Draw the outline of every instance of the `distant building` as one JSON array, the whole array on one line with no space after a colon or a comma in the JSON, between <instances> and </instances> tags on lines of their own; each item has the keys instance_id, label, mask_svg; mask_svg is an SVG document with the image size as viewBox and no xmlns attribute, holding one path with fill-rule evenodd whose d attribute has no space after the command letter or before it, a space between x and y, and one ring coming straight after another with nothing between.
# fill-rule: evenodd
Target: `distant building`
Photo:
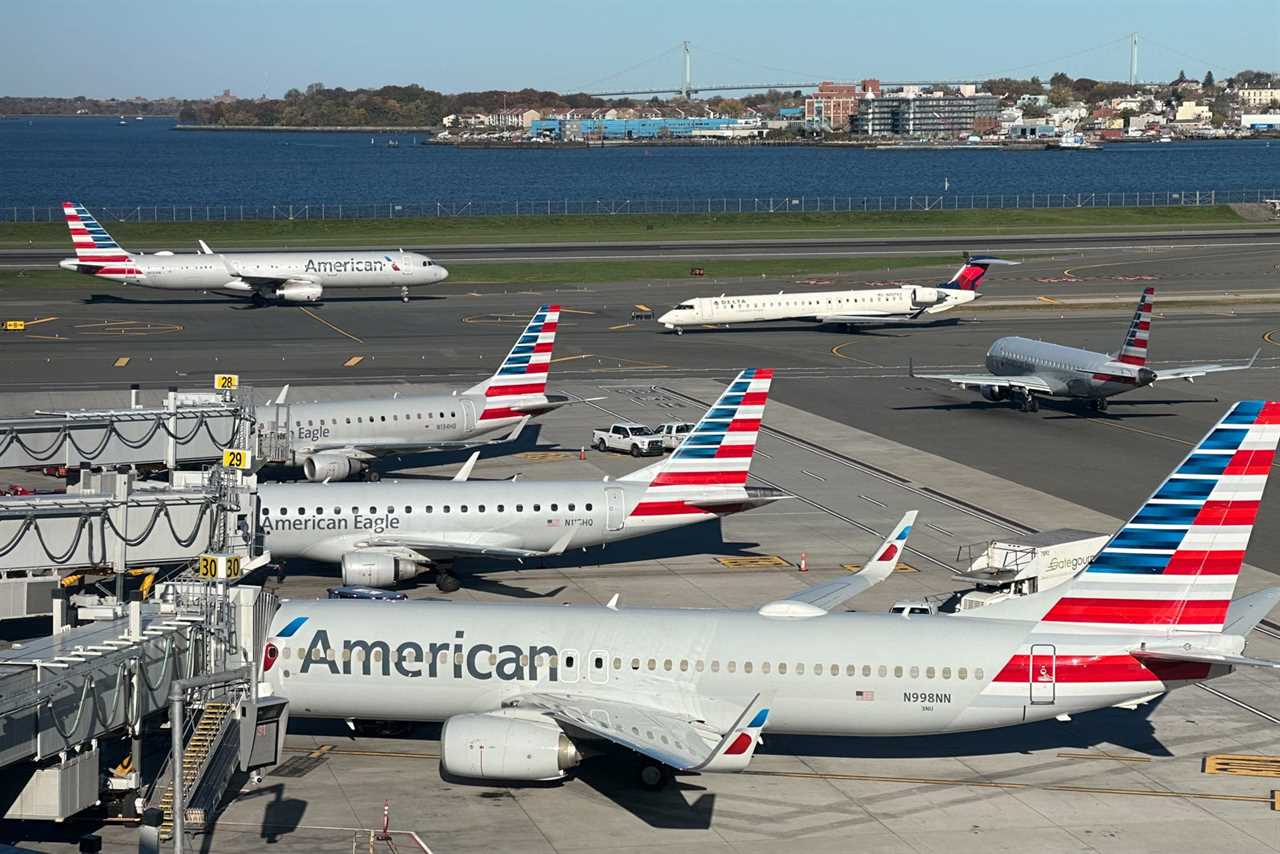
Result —
<instances>
[{"instance_id":1,"label":"distant building","mask_svg":"<svg viewBox=\"0 0 1280 854\"><path fill-rule=\"evenodd\" d=\"M1212 118L1212 109L1208 106L1191 101L1180 103L1175 112L1174 121L1179 123L1196 124L1208 124Z\"/></svg>"},{"instance_id":2,"label":"distant building","mask_svg":"<svg viewBox=\"0 0 1280 854\"><path fill-rule=\"evenodd\" d=\"M1031 124L1014 124L1008 130L1008 135L1011 140L1033 140L1055 138L1057 134L1057 129L1054 125L1046 123L1033 123Z\"/></svg>"},{"instance_id":3,"label":"distant building","mask_svg":"<svg viewBox=\"0 0 1280 854\"><path fill-rule=\"evenodd\" d=\"M840 131L846 130L850 125L850 119L858 111L858 88L856 84L842 84L826 81L819 84L814 93L805 99L804 116L807 123Z\"/></svg>"},{"instance_id":4,"label":"distant building","mask_svg":"<svg viewBox=\"0 0 1280 854\"><path fill-rule=\"evenodd\" d=\"M214 103L229 103L237 100L237 98L230 89L224 89L222 93L212 99Z\"/></svg>"},{"instance_id":5,"label":"distant building","mask_svg":"<svg viewBox=\"0 0 1280 854\"><path fill-rule=\"evenodd\" d=\"M1240 126L1244 129L1261 130L1280 130L1280 113L1272 114L1245 114L1241 116Z\"/></svg>"},{"instance_id":6,"label":"distant building","mask_svg":"<svg viewBox=\"0 0 1280 854\"><path fill-rule=\"evenodd\" d=\"M970 97L935 94L923 94L908 96L890 94L882 97L862 99L852 123L853 133L865 136L898 135L941 137L955 137L991 131L998 127L999 99L994 95L983 93Z\"/></svg>"},{"instance_id":7,"label":"distant building","mask_svg":"<svg viewBox=\"0 0 1280 854\"><path fill-rule=\"evenodd\" d=\"M1128 120L1128 126L1129 130L1145 130L1151 128L1163 127L1165 123L1165 118L1162 114L1148 113L1131 116Z\"/></svg>"},{"instance_id":8,"label":"distant building","mask_svg":"<svg viewBox=\"0 0 1280 854\"><path fill-rule=\"evenodd\" d=\"M537 110L519 107L500 110L484 115L484 123L486 127L505 129L528 129L534 121L541 118L541 113Z\"/></svg>"},{"instance_id":9,"label":"distant building","mask_svg":"<svg viewBox=\"0 0 1280 854\"><path fill-rule=\"evenodd\" d=\"M1272 103L1280 103L1280 88L1262 87L1257 88L1249 87L1239 89L1237 95L1241 107L1247 110L1264 109L1270 107Z\"/></svg>"},{"instance_id":10,"label":"distant building","mask_svg":"<svg viewBox=\"0 0 1280 854\"><path fill-rule=\"evenodd\" d=\"M1021 107L1036 107L1043 108L1048 106L1049 100L1047 95L1043 94L1033 94L1029 93L1021 95L1017 100L1016 104Z\"/></svg>"},{"instance_id":11,"label":"distant building","mask_svg":"<svg viewBox=\"0 0 1280 854\"><path fill-rule=\"evenodd\" d=\"M541 119L534 121L529 129L529 135L568 141L614 139L618 140L688 138L701 136L734 137L760 137L766 133L766 126L757 118L714 118L708 117L615 119L597 118L553 119Z\"/></svg>"}]
</instances>

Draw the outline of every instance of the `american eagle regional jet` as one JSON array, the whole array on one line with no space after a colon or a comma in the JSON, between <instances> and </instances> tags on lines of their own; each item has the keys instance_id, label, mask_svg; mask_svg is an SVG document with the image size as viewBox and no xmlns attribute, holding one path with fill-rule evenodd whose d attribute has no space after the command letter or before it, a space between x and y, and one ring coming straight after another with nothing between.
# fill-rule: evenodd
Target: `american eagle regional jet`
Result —
<instances>
[{"instance_id":1,"label":"american eagle regional jet","mask_svg":"<svg viewBox=\"0 0 1280 854\"><path fill-rule=\"evenodd\" d=\"M267 546L276 558L296 558L340 564L344 584L386 586L435 569L437 587L448 593L459 588L451 570L455 559L471 557L518 560L548 556L700 523L788 497L774 490L747 486L749 470L772 377L770 369L749 369L740 373L670 457L612 481L470 481L470 462L453 481L268 484L259 485L260 524Z\"/></svg>"},{"instance_id":2,"label":"american eagle regional jet","mask_svg":"<svg viewBox=\"0 0 1280 854\"><path fill-rule=\"evenodd\" d=\"M910 368L910 376L926 379L942 380L977 390L985 399L995 402L1008 400L1026 412L1038 412L1038 396L1064 397L1086 401L1091 409L1098 412L1107 411L1107 398L1162 381L1180 379L1188 381L1212 373L1245 370L1253 366L1260 352L1256 351L1248 363L1241 365L1206 364L1156 370L1146 366L1155 289L1148 286L1141 295L1121 348L1117 353L1102 353L1014 336L998 339L986 353L985 364L989 373L959 374L919 374Z\"/></svg>"},{"instance_id":3,"label":"american eagle regional jet","mask_svg":"<svg viewBox=\"0 0 1280 854\"><path fill-rule=\"evenodd\" d=\"M841 605L891 576L912 527L914 512L895 526L862 571L812 586L752 610L624 608L616 596L605 606L405 602L289 601L273 617L263 653L264 688L289 700L290 714L312 717L441 721L441 770L448 776L499 781L559 780L585 756L600 753L642 758L641 783L660 786L674 772L741 771L767 734L901 736L984 730L1115 707L1133 709L1174 689L1226 675L1238 666L1280 667L1244 654L1248 634L1280 601L1280 586L1231 601L1280 437L1280 401L1237 402L1136 513L1074 578L1051 589L956 614L912 615L842 611Z\"/></svg>"},{"instance_id":4,"label":"american eagle regional jet","mask_svg":"<svg viewBox=\"0 0 1280 854\"><path fill-rule=\"evenodd\" d=\"M447 270L425 255L400 249L393 251L296 251L240 253L215 253L201 240L198 254L175 254L166 250L150 254L129 252L121 247L82 204L63 202L64 214L77 256L60 261L61 269L131 285L168 290L217 291L248 296L259 306L271 302L318 302L326 289L398 288L403 301L408 301L410 287L439 283L449 276Z\"/></svg>"},{"instance_id":5,"label":"american eagle regional jet","mask_svg":"<svg viewBox=\"0 0 1280 854\"><path fill-rule=\"evenodd\" d=\"M917 319L925 314L936 314L978 299L981 281L991 265L1011 265L1019 263L990 257L970 257L949 281L930 287L906 285L884 289L860 289L812 293L800 292L735 296L701 297L683 301L657 319L666 329L681 333L685 327L787 320L797 320L834 324L883 323Z\"/></svg>"}]
</instances>

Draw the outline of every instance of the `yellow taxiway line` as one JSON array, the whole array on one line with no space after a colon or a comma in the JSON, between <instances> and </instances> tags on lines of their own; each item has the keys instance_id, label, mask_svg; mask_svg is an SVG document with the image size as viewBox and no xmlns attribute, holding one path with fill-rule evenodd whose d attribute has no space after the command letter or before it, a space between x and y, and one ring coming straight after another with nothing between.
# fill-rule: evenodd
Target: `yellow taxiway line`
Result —
<instances>
[{"instance_id":1,"label":"yellow taxiway line","mask_svg":"<svg viewBox=\"0 0 1280 854\"><path fill-rule=\"evenodd\" d=\"M357 366L365 357L361 355L354 355L347 359L343 364L343 366L349 368Z\"/></svg>"},{"instance_id":2,"label":"yellow taxiway line","mask_svg":"<svg viewBox=\"0 0 1280 854\"><path fill-rule=\"evenodd\" d=\"M130 360L130 357L126 356L116 358L113 364L113 367L120 368L127 366Z\"/></svg>"},{"instance_id":3,"label":"yellow taxiway line","mask_svg":"<svg viewBox=\"0 0 1280 854\"><path fill-rule=\"evenodd\" d=\"M301 306L300 310L309 316L338 333L358 343L365 343L362 339L344 330L316 314L309 309Z\"/></svg>"}]
</instances>

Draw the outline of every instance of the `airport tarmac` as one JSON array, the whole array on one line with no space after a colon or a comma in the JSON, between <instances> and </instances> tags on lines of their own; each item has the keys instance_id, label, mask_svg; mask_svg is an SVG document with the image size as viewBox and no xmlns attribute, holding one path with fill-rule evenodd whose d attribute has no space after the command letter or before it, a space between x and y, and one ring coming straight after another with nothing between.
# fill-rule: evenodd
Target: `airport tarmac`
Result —
<instances>
[{"instance_id":1,"label":"airport tarmac","mask_svg":"<svg viewBox=\"0 0 1280 854\"><path fill-rule=\"evenodd\" d=\"M435 852L625 852L656 847L675 852L773 852L783 845L805 851L1165 851L1173 838L1185 850L1280 851L1273 791L1280 768L1280 721L1275 674L1243 670L1204 687L1188 687L1136 711L1110 710L1045 724L958 736L904 739L769 738L746 774L688 777L658 794L635 790L628 769L596 760L561 785L449 785L438 777L439 726L425 724L389 737L352 734L341 722L294 720L285 763L241 791L193 851L326 851L369 850L371 832L381 827L385 801L397 850L414 850L413 833ZM885 611L895 600L947 595L968 585L955 574L968 556L965 545L1019 532L1067 526L1108 532L1117 519L948 460L946 447L927 453L776 400L770 402L752 477L794 493L798 498L682 532L628 542L523 568L472 561L458 567L465 589L450 597L491 602L516 595L533 606L553 608L564 602L601 605L619 593L621 606L752 607L846 571L843 565L860 563L905 509L922 511L902 570L852 603L861 610ZM608 379L568 382L571 393L608 392L608 399L546 417L534 437L514 454L482 458L472 477L593 478L621 475L641 464L625 455L575 452L592 425L610 419L692 418L718 390L718 381L673 378L661 389ZM267 585L286 598L314 598L337 581L324 567L302 563ZM130 827L77 825L101 833L107 851L137 850ZM1251 637L1251 654L1280 658L1280 628L1264 625ZM463 455L456 455L400 477L449 477ZM1180 459L1181 448L1156 444L1152 452L1163 475ZM1236 596L1273 582L1269 573L1247 567ZM28 847L59 852L68 848L31 838ZM348 390L325 387L313 393L329 398ZM430 583L410 595L439 597ZM1249 763L1217 756L1264 756Z\"/></svg>"},{"instance_id":2,"label":"airport tarmac","mask_svg":"<svg viewBox=\"0 0 1280 854\"><path fill-rule=\"evenodd\" d=\"M220 297L185 297L137 289L69 287L38 293L10 284L0 287L0 314L46 321L2 338L8 371L0 412L125 402L127 385L205 387L213 371L236 371L266 399L284 382L294 382L293 400L366 395L421 382L433 390L466 387L490 372L537 303L564 305L551 376L553 390L606 399L547 415L510 455L485 455L472 477L597 478L637 468L630 457L592 452L577 458L593 427L621 417L649 422L693 418L740 366L778 369L752 476L798 497L711 525L519 568L465 562L460 597L481 600L518 596L533 604L604 603L617 592L623 605L753 607L858 564L905 509L922 511L904 570L853 603L862 610L885 610L897 599L948 594L967 585L955 575L969 543L1060 526L1108 532L1150 492L1233 399L1275 396L1280 281L1267 246L1094 251L1031 257L1022 267L991 272L979 308L949 313L942 322L847 331L787 323L669 335L631 313L666 309L685 296L834 287L838 282L941 282L954 267L801 279L617 284L518 291L444 286L410 303L332 299L322 306L251 309ZM389 799L396 847L413 847L410 830L438 853L478 851L775 851L783 845L806 851L1164 851L1172 842L1189 850L1280 851L1273 790L1280 787L1280 689L1273 673L1250 671L1180 691L1137 711L1109 710L1059 722L970 735L919 739L769 738L747 774L687 778L660 794L633 790L627 771L591 763L564 785L518 787L449 785L438 775L438 727L425 725L397 737L353 736L342 723L295 721L288 741L289 762L232 801L202 851L366 850ZM1015 333L1106 350L1118 347L1140 289L1158 288L1151 354L1158 365L1243 358L1264 348L1254 370L1134 392L1100 416L1049 403L1033 415L907 376L908 360L927 370L973 369L993 339ZM1280 527L1267 522L1265 507L1236 596L1274 583ZM292 599L318 596L337 580L318 566L291 566L277 592ZM451 475L465 454L410 461L402 477ZM1280 659L1280 626L1254 632L1250 653ZM101 828L107 850L137 850L132 828ZM1264 757L1247 777L1242 763L1207 758L1240 754ZM32 849L69 850L32 839ZM414 595L439 595L426 583Z\"/></svg>"}]
</instances>

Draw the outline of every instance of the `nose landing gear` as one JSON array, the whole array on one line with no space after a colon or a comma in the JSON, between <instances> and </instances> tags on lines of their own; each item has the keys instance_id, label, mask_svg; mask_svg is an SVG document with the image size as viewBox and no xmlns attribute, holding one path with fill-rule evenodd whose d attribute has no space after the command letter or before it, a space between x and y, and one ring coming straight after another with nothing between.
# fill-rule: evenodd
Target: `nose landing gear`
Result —
<instances>
[{"instance_id":1,"label":"nose landing gear","mask_svg":"<svg viewBox=\"0 0 1280 854\"><path fill-rule=\"evenodd\" d=\"M402 286L400 290L401 292L401 298L402 302L407 303L410 301L409 292L409 288L406 286Z\"/></svg>"}]
</instances>

